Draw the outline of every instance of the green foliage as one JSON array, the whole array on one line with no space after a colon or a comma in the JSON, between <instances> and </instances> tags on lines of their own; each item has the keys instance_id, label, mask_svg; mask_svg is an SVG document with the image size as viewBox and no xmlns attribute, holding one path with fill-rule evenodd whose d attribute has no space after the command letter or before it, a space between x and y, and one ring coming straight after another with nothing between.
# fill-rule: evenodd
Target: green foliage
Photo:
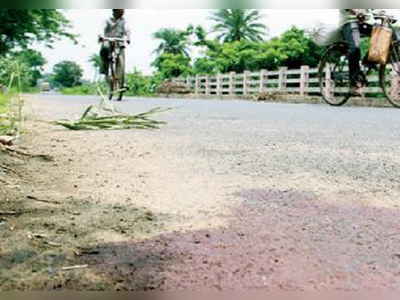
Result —
<instances>
[{"instance_id":1,"label":"green foliage","mask_svg":"<svg viewBox=\"0 0 400 300\"><path fill-rule=\"evenodd\" d=\"M190 57L184 56L186 55L176 54L165 53L158 56L152 65L157 68L160 77L164 79L182 76L191 75L193 70L190 64L191 60Z\"/></svg>"},{"instance_id":2,"label":"green foliage","mask_svg":"<svg viewBox=\"0 0 400 300\"><path fill-rule=\"evenodd\" d=\"M90 62L95 70L98 71L100 68L102 64L102 60L100 55L96 53L94 54L92 54L89 59L88 62Z\"/></svg>"},{"instance_id":3,"label":"green foliage","mask_svg":"<svg viewBox=\"0 0 400 300\"><path fill-rule=\"evenodd\" d=\"M127 93L128 96L141 96L150 95L154 94L157 86L162 82L162 78L158 75L149 76L145 76L140 72L134 69L134 72L126 75L126 84L129 88L129 91Z\"/></svg>"},{"instance_id":4,"label":"green foliage","mask_svg":"<svg viewBox=\"0 0 400 300\"><path fill-rule=\"evenodd\" d=\"M11 83L11 88L14 88L19 91L26 91L31 85L33 76L33 72L31 68L25 62L11 59L7 58L0 58L0 85L8 87Z\"/></svg>"},{"instance_id":5,"label":"green foliage","mask_svg":"<svg viewBox=\"0 0 400 300\"><path fill-rule=\"evenodd\" d=\"M131 73L127 73L125 80L125 85L130 88L126 94L128 96L144 96L153 95L157 86L163 81L163 78L158 74L150 76L145 76L140 72L135 70ZM98 83L84 82L82 84L77 86L68 88L64 87L59 91L64 95L94 95L98 94Z\"/></svg>"},{"instance_id":6,"label":"green foliage","mask_svg":"<svg viewBox=\"0 0 400 300\"><path fill-rule=\"evenodd\" d=\"M89 83L85 83L83 84L78 86L67 88L62 88L60 92L64 95L92 95L97 94L97 86L94 84Z\"/></svg>"},{"instance_id":7,"label":"green foliage","mask_svg":"<svg viewBox=\"0 0 400 300\"><path fill-rule=\"evenodd\" d=\"M307 65L311 67L315 67L317 66L322 55L326 48L316 45L315 43L307 34L305 30L300 29L293 27L287 31L278 39L281 44L280 48L286 57L281 63L289 68L294 69L300 68L302 64L303 65Z\"/></svg>"},{"instance_id":8,"label":"green foliage","mask_svg":"<svg viewBox=\"0 0 400 300\"><path fill-rule=\"evenodd\" d=\"M10 100L10 96L8 95L2 94L0 91L0 135L4 135L8 132L8 128L7 119L5 115L7 111L8 104Z\"/></svg>"},{"instance_id":9,"label":"green foliage","mask_svg":"<svg viewBox=\"0 0 400 300\"><path fill-rule=\"evenodd\" d=\"M60 10L54 9L0 9L0 16L1 23L0 30L0 55L5 55L11 50L17 47L25 48L34 41L44 41L49 46L59 37L68 37L74 40L75 36L70 33L70 23L64 16Z\"/></svg>"},{"instance_id":10,"label":"green foliage","mask_svg":"<svg viewBox=\"0 0 400 300\"><path fill-rule=\"evenodd\" d=\"M2 114L6 113L6 108L9 101L9 95L3 94L0 92L0 114Z\"/></svg>"},{"instance_id":11,"label":"green foliage","mask_svg":"<svg viewBox=\"0 0 400 300\"><path fill-rule=\"evenodd\" d=\"M21 51L15 52L10 55L10 59L17 62L21 65L23 65L29 68L24 75L28 81L27 83L28 87L35 87L38 81L42 76L43 68L46 63L45 59L41 53L35 50L30 49L26 49Z\"/></svg>"},{"instance_id":12,"label":"green foliage","mask_svg":"<svg viewBox=\"0 0 400 300\"><path fill-rule=\"evenodd\" d=\"M57 85L64 87L69 88L81 85L81 81L83 73L82 68L76 63L71 61L63 61L54 66L53 73L53 82Z\"/></svg>"},{"instance_id":13,"label":"green foliage","mask_svg":"<svg viewBox=\"0 0 400 300\"><path fill-rule=\"evenodd\" d=\"M204 31L200 28L195 31L198 37L197 45L206 47L204 56L199 58L195 61L193 66L195 74L204 74L227 73L233 71L238 73L242 73L246 70L255 71L262 69L275 70L281 66L286 66L290 68L298 68L302 65L308 65L311 67L316 67L323 52L324 48L317 45L308 36L305 31L293 27L282 35L267 42L253 42L245 40L226 43L222 43L216 40L209 40L203 35Z\"/></svg>"},{"instance_id":14,"label":"green foliage","mask_svg":"<svg viewBox=\"0 0 400 300\"><path fill-rule=\"evenodd\" d=\"M10 93L4 94L0 93L0 135L17 135L21 133L22 128L24 120L23 117L22 110L24 102L17 94L12 91Z\"/></svg>"},{"instance_id":15,"label":"green foliage","mask_svg":"<svg viewBox=\"0 0 400 300\"><path fill-rule=\"evenodd\" d=\"M189 56L188 51L189 40L189 36L193 33L193 27L189 26L186 30L179 30L171 28L165 28L158 31L154 34L155 39L161 40L159 45L155 52L159 55L166 54L172 54L176 55Z\"/></svg>"},{"instance_id":16,"label":"green foliage","mask_svg":"<svg viewBox=\"0 0 400 300\"><path fill-rule=\"evenodd\" d=\"M265 24L261 23L262 16L260 10L252 9L217 9L210 19L216 23L213 28L213 31L219 34L217 38L225 42L245 41L263 41L266 33L267 28Z\"/></svg>"}]
</instances>

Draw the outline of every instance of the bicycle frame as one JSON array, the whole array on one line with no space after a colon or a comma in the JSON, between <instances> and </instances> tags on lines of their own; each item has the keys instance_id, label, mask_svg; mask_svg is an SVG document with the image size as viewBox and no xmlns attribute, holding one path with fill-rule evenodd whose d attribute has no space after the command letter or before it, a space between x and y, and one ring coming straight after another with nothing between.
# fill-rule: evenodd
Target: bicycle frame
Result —
<instances>
[{"instance_id":1,"label":"bicycle frame","mask_svg":"<svg viewBox=\"0 0 400 300\"><path fill-rule=\"evenodd\" d=\"M118 81L123 80L123 78L118 78L118 65L122 50L125 46L125 39L117 38L101 38L102 41L106 41L110 43L110 47L108 73L107 80L110 87L110 91L109 96L111 100L113 95L120 94L120 99L122 98L122 94L128 90L124 87L120 87L124 84Z\"/></svg>"}]
</instances>

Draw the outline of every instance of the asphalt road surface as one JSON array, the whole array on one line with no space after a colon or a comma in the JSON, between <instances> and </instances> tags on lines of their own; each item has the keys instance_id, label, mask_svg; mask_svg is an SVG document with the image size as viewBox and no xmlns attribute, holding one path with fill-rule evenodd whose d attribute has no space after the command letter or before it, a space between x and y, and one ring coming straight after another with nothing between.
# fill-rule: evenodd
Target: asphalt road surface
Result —
<instances>
[{"instance_id":1,"label":"asphalt road surface","mask_svg":"<svg viewBox=\"0 0 400 300\"><path fill-rule=\"evenodd\" d=\"M76 133L40 126L34 130L38 134L27 142L58 158L57 165L52 167L47 183L65 194L73 186L78 187L75 196L90 194L102 204L112 200L121 206L129 198L135 206L144 208L163 219L162 228L139 237L127 231L91 235L96 245L96 255L81 256L76 262L89 264L91 274L101 274L113 288L135 290L151 289L158 290L391 290L400 288L400 111L388 108L331 107L324 105L258 103L241 101L217 101L131 98L114 105L124 113L136 113L156 107L170 107L174 109L154 117L169 123L157 131L130 130L126 131ZM28 102L37 119L54 120L79 115L88 105L97 103L97 97L70 97L49 95L35 97ZM99 182L96 177L106 171Z\"/></svg>"}]
</instances>

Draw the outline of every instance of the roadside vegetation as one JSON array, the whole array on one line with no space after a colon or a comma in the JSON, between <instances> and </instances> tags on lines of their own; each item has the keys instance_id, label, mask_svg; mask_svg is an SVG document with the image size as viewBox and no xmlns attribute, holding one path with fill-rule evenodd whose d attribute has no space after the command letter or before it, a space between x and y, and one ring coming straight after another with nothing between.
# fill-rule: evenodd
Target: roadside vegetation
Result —
<instances>
[{"instance_id":1,"label":"roadside vegetation","mask_svg":"<svg viewBox=\"0 0 400 300\"><path fill-rule=\"evenodd\" d=\"M34 92L38 91L38 83L43 77L43 68L46 63L45 59L41 53L35 50L30 49L29 46L34 42L44 42L48 47L60 37L67 37L74 41L75 37L71 32L70 22L66 19L61 10L55 9L0 9L0 17L2 24L0 28L0 74L0 135L14 136L18 136L21 131L23 120L22 114L23 100L20 95L23 92Z\"/></svg>"},{"instance_id":2,"label":"roadside vegetation","mask_svg":"<svg viewBox=\"0 0 400 300\"><path fill-rule=\"evenodd\" d=\"M154 33L154 37L159 43L154 51L155 57L152 65L155 71L150 75L145 75L137 70L127 70L126 85L129 89L127 96L154 96L157 87L166 80L176 77L234 72L239 73L246 71L258 71L262 69L275 70L284 65L290 69L296 69L303 65L316 67L325 49L314 42L325 32L324 24L316 23L313 28L303 29L292 27L278 37L269 37L267 27L263 22L263 15L259 9L216 9L209 15L210 31L201 26L191 25L186 28L163 28ZM22 36L20 28L12 28L10 37L0 44L0 53L6 56L0 62L0 84L7 85L11 74L10 69L12 64L18 63L22 75L22 90L26 92L38 92L38 82L48 82L52 89L66 95L86 95L97 94L100 78L99 71L101 60L98 54L91 55L88 59L95 71L95 78L90 81L84 80L82 67L72 61L60 61L54 68L51 74L43 74L43 66L47 63L41 53L26 47L34 40L45 41L50 44L60 36L68 37L75 42L75 36L70 33L70 23L65 18L60 10L22 10L18 13L13 10L5 9L0 12L2 18L10 10L7 20L23 21L26 32L30 32L33 37ZM47 26L45 22L51 22L51 27Z\"/></svg>"},{"instance_id":3,"label":"roadside vegetation","mask_svg":"<svg viewBox=\"0 0 400 300\"><path fill-rule=\"evenodd\" d=\"M131 96L154 96L157 87L164 81L175 77L234 72L241 73L247 70L252 71L257 71L261 69L275 70L282 66L290 68L298 68L302 65L316 67L324 50L314 42L314 38L324 32L323 24L316 24L314 28L304 29L293 27L277 37L268 37L268 27L263 23L261 11L256 9L215 9L209 17L210 31L201 26L190 25L186 28L163 28L154 33L153 38L159 42L157 47L154 51L155 57L153 63L154 73L148 76L144 75L139 70L127 70L126 83L130 90L126 95ZM71 62L61 62L46 79L50 82L52 87L67 95L83 95L96 94L99 77L100 58L98 54L93 54L88 60L96 71L95 79L91 82L83 80L80 67L76 65L71 68L65 68L61 75L59 66L71 66Z\"/></svg>"}]
</instances>

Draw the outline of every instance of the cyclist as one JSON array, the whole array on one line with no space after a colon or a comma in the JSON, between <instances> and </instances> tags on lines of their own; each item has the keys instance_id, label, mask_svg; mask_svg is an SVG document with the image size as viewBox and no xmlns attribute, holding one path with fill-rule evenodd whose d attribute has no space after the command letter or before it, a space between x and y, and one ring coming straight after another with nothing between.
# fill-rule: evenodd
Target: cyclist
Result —
<instances>
[{"instance_id":1,"label":"cyclist","mask_svg":"<svg viewBox=\"0 0 400 300\"><path fill-rule=\"evenodd\" d=\"M130 43L130 30L127 22L124 17L125 9L113 9L113 16L106 22L104 30L104 37L113 38L124 38L129 45ZM101 74L106 74L108 70L109 57L112 50L113 50L110 42L102 39L100 36L100 42L102 42L102 45L100 53L101 58L102 62L101 70ZM125 61L125 50L124 52L125 45L120 44L123 61Z\"/></svg>"},{"instance_id":2,"label":"cyclist","mask_svg":"<svg viewBox=\"0 0 400 300\"><path fill-rule=\"evenodd\" d=\"M361 71L360 66L361 53L360 48L360 41L362 36L371 36L373 25L367 22L367 16L374 12L377 13L383 10L369 9L340 9L340 25L342 34L344 39L347 43L349 48L349 68L351 84L350 93L353 96L361 96L361 89L365 83L364 75ZM393 33L393 38L399 41L400 37L399 31L395 30ZM368 61L363 61L363 65L368 65Z\"/></svg>"}]
</instances>

